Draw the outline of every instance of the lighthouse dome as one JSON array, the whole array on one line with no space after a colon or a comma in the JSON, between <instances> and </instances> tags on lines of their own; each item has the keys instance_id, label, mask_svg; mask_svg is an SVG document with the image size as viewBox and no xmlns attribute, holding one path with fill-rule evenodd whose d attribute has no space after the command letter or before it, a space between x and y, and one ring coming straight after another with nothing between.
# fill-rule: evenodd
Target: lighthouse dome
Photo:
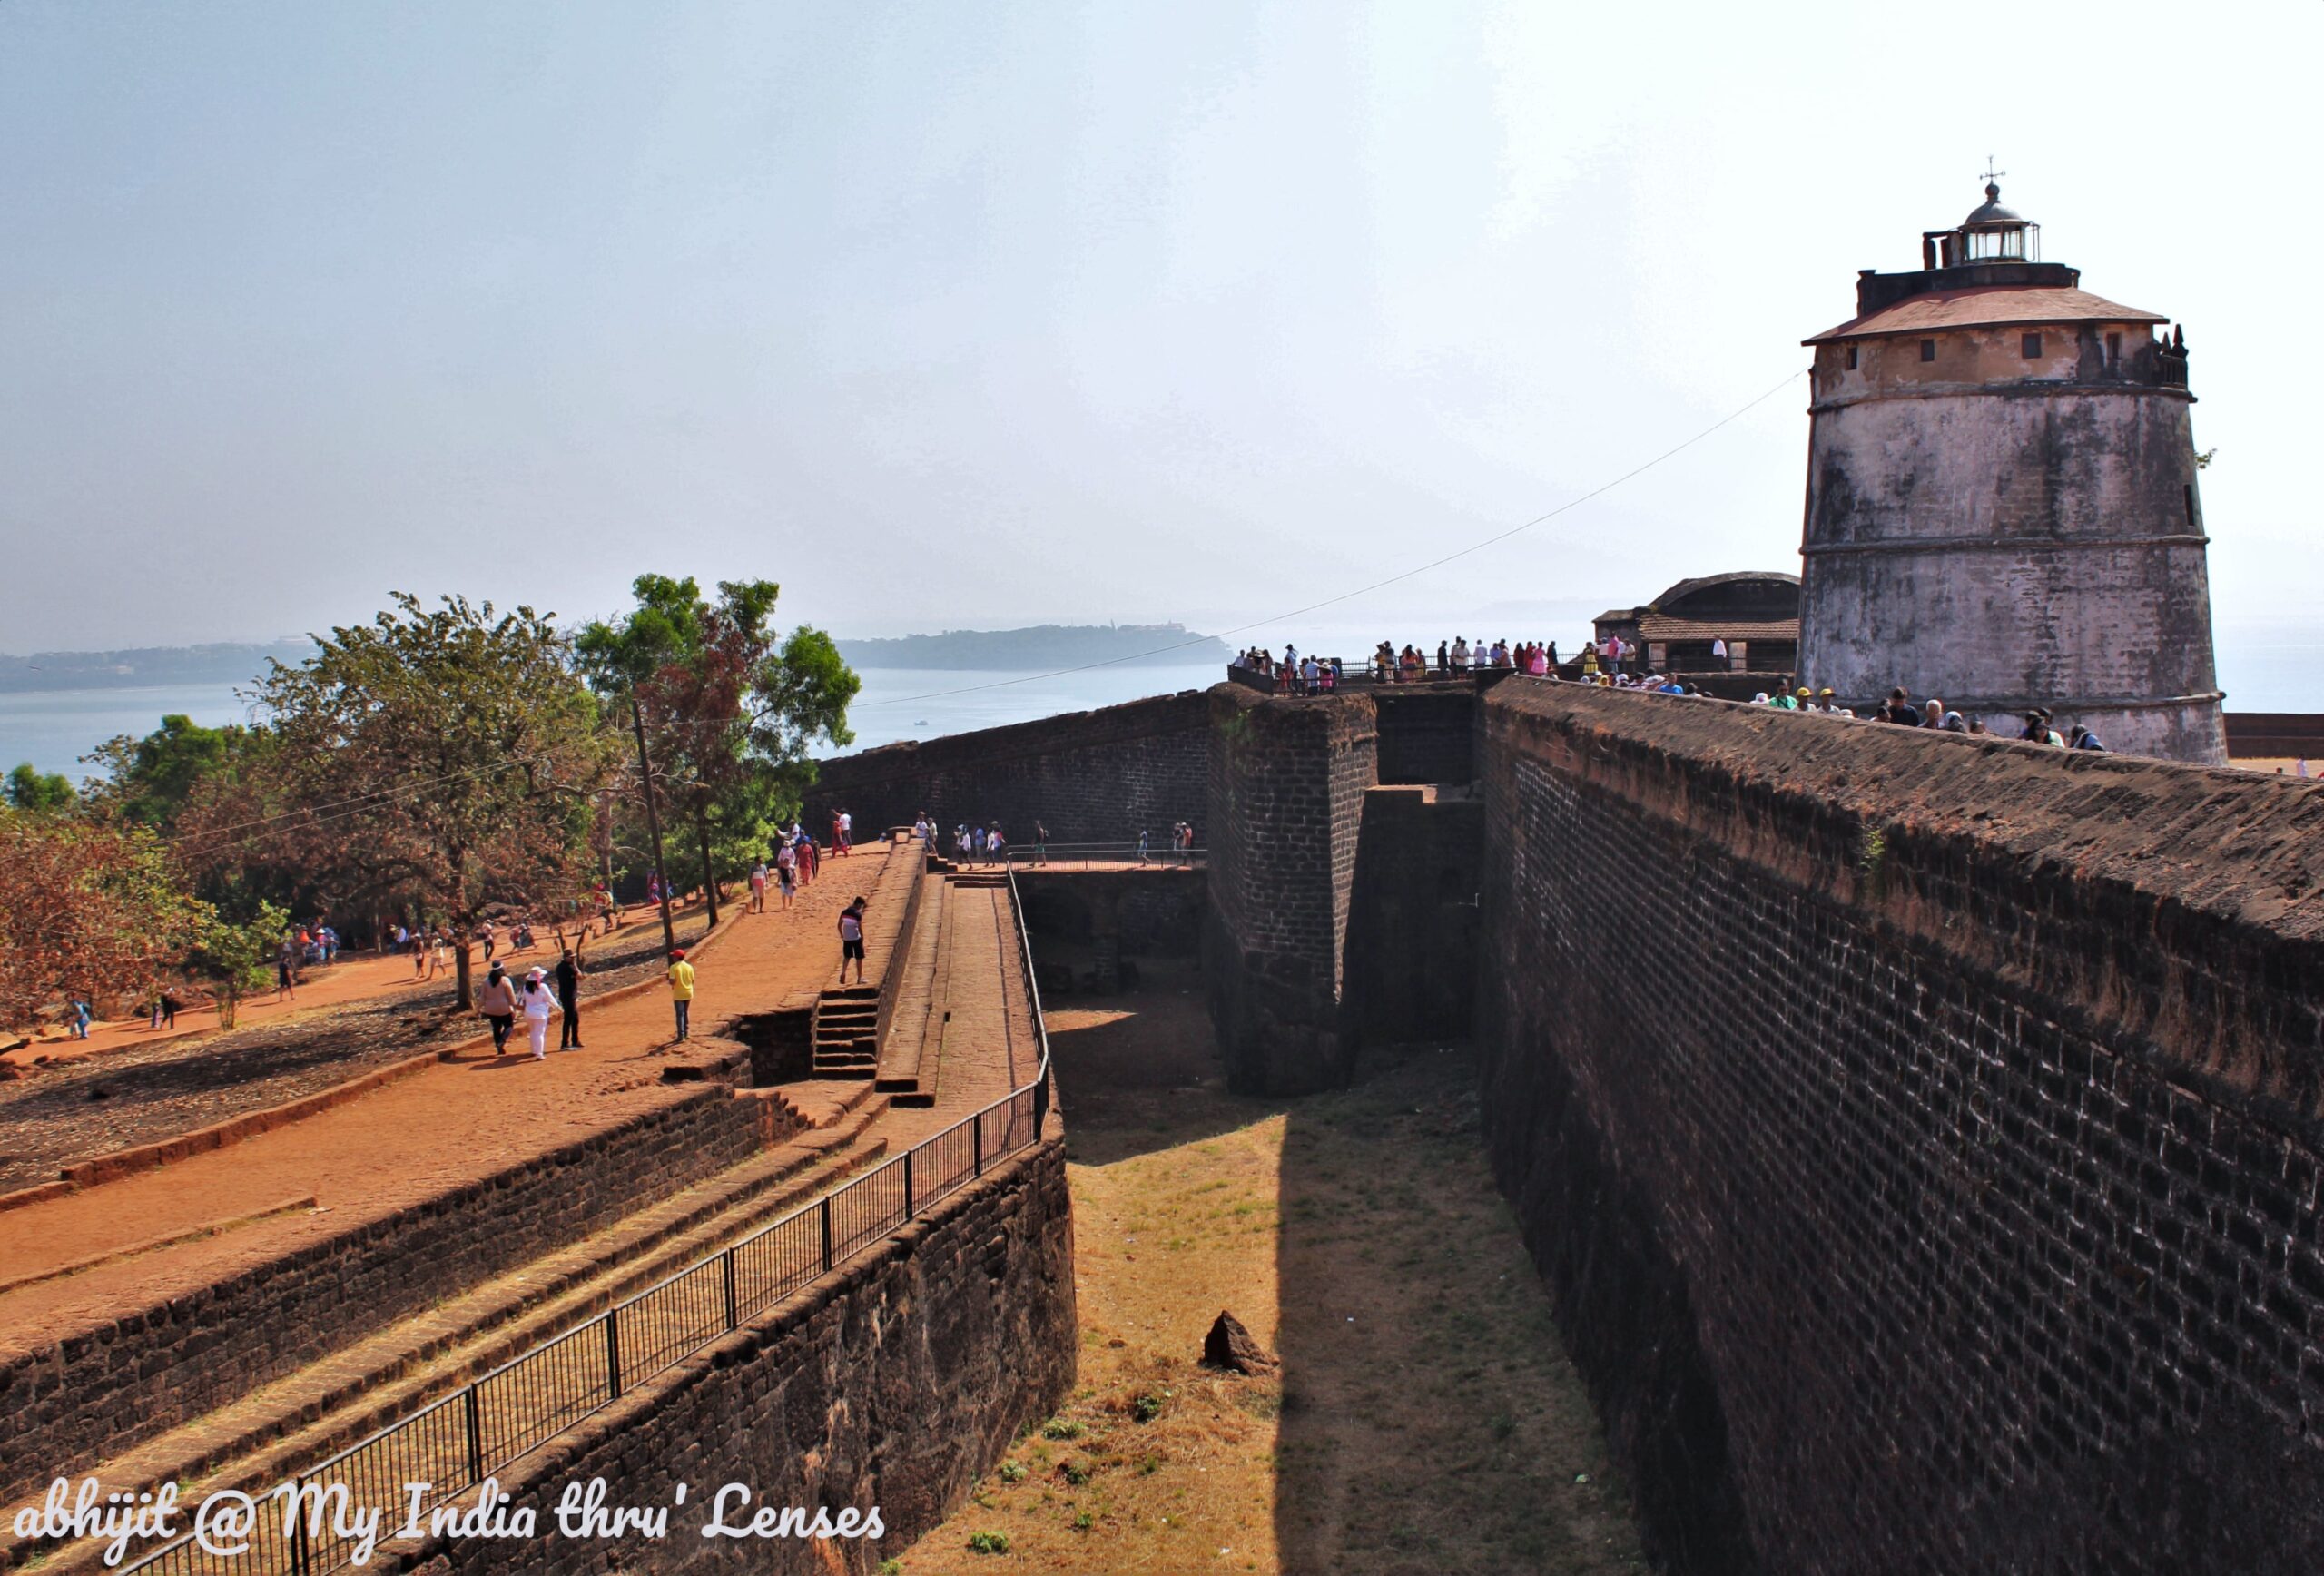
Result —
<instances>
[{"instance_id":1,"label":"lighthouse dome","mask_svg":"<svg viewBox=\"0 0 2324 1576\"><path fill-rule=\"evenodd\" d=\"M2008 225L2022 225L2026 222L2021 215L1999 202L1999 189L1997 183L1989 182L1985 188L1987 201L1969 214L1962 228L1973 230L1983 227Z\"/></svg>"}]
</instances>

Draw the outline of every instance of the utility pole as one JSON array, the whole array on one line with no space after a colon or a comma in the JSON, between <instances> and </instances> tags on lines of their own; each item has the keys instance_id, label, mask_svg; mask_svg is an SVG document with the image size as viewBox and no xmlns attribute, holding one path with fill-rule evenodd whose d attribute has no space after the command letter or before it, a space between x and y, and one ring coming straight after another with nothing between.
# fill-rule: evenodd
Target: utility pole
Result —
<instances>
[{"instance_id":1,"label":"utility pole","mask_svg":"<svg viewBox=\"0 0 2324 1576\"><path fill-rule=\"evenodd\" d=\"M671 910L671 888L665 866L663 845L649 756L642 720L642 704L632 687L633 723L643 783L655 868L660 892L659 911L666 951L675 950L676 945Z\"/></svg>"}]
</instances>

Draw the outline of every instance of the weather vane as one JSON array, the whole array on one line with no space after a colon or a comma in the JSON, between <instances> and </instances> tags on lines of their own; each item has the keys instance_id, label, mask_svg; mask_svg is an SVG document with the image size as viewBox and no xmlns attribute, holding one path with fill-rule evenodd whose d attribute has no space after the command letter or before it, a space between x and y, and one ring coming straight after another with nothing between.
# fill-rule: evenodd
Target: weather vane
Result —
<instances>
[{"instance_id":1,"label":"weather vane","mask_svg":"<svg viewBox=\"0 0 2324 1576\"><path fill-rule=\"evenodd\" d=\"M1992 182L2007 174L2007 172L1998 171L1993 167L1996 155L1988 153L1988 168L1983 176L1988 182Z\"/></svg>"}]
</instances>

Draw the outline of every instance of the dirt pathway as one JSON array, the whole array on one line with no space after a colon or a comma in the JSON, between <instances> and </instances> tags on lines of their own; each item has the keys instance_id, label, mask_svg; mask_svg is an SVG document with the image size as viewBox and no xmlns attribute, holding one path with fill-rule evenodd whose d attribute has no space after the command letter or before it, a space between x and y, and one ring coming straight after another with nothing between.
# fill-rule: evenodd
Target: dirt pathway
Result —
<instances>
[{"instance_id":1,"label":"dirt pathway","mask_svg":"<svg viewBox=\"0 0 2324 1576\"><path fill-rule=\"evenodd\" d=\"M453 986L441 979L386 989L330 1007L311 1004L312 988L303 988L299 1003L231 1029L164 1035L36 1069L17 1081L0 1082L0 1190L53 1180L63 1166L176 1135L320 1091L372 1069L474 1035L477 1019L452 1011ZM661 973L664 965L659 921L632 925L585 951L584 999ZM705 928L695 911L676 921L681 944L692 944ZM553 965L554 951L537 946L516 959L520 967Z\"/></svg>"},{"instance_id":2,"label":"dirt pathway","mask_svg":"<svg viewBox=\"0 0 2324 1576\"><path fill-rule=\"evenodd\" d=\"M1141 960L1145 990L1049 1015L1068 1137L1083 1346L1078 1392L1061 1415L1020 1442L969 1506L900 1559L906 1576L1008 1572L1238 1571L1436 1576L1443 1571L1590 1573L1645 1569L1622 1489L1613 1481L1593 1412L1550 1320L1546 1296L1488 1173L1477 1131L1473 1073L1463 1052L1431 1051L1371 1062L1356 1088L1293 1103L1227 1096L1193 967ZM1285 1365L1273 1378L1227 1377L1197 1365L1204 1333L1221 1308L1231 1308Z\"/></svg>"},{"instance_id":3,"label":"dirt pathway","mask_svg":"<svg viewBox=\"0 0 2324 1576\"><path fill-rule=\"evenodd\" d=\"M17 1351L221 1278L658 1107L698 1095L701 1086L660 1083L673 1019L666 995L655 989L597 1009L583 1002L584 1049L535 1062L527 1055L472 1054L242 1143L61 1198L0 1214L0 1262L15 1276L211 1223L237 1220L288 1199L312 1195L323 1207L251 1221L220 1234L0 1295L0 1351ZM767 1010L793 991L818 987L836 971L836 913L850 897L876 884L884 851L866 847L802 894L793 911L741 915L702 960L694 1019L697 1039L737 1012Z\"/></svg>"},{"instance_id":4,"label":"dirt pathway","mask_svg":"<svg viewBox=\"0 0 2324 1576\"><path fill-rule=\"evenodd\" d=\"M304 967L292 998L278 998L271 986L240 1002L237 1025L231 1032L310 1014L318 1009L391 998L407 999L405 1006L446 995L450 971L426 978L416 975L409 955L344 952L329 968ZM143 1049L221 1032L212 1002L182 1009L172 1025L155 1029L145 1017L94 1022L85 1040L52 1033L0 1053L0 1062L27 1067L40 1060L57 1067L122 1050ZM650 906L630 907L615 933L595 932L589 948L599 955L625 947L650 931L658 938L659 917ZM537 931L534 946L518 951L502 945L496 956L524 967L553 965L557 948L553 931ZM702 930L700 905L681 905L673 915L682 927ZM485 965L479 948L474 954L479 972Z\"/></svg>"}]
</instances>

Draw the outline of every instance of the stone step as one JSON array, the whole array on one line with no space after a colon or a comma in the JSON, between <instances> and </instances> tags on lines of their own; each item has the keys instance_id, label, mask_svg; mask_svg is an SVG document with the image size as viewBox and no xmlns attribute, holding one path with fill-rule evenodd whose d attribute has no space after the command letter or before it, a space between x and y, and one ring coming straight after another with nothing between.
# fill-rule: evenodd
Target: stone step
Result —
<instances>
[{"instance_id":1,"label":"stone step","mask_svg":"<svg viewBox=\"0 0 2324 1576\"><path fill-rule=\"evenodd\" d=\"M806 1132L585 1240L518 1268L90 1470L111 1492L179 1482L186 1503L221 1488L255 1492L393 1423L772 1221L885 1157L887 1141L863 1133L886 1105L877 1098L846 1101L835 1125ZM103 1570L102 1542L92 1541L58 1550L39 1568L44 1572L95 1573ZM36 1556L37 1547L0 1528L0 1570Z\"/></svg>"}]
</instances>

